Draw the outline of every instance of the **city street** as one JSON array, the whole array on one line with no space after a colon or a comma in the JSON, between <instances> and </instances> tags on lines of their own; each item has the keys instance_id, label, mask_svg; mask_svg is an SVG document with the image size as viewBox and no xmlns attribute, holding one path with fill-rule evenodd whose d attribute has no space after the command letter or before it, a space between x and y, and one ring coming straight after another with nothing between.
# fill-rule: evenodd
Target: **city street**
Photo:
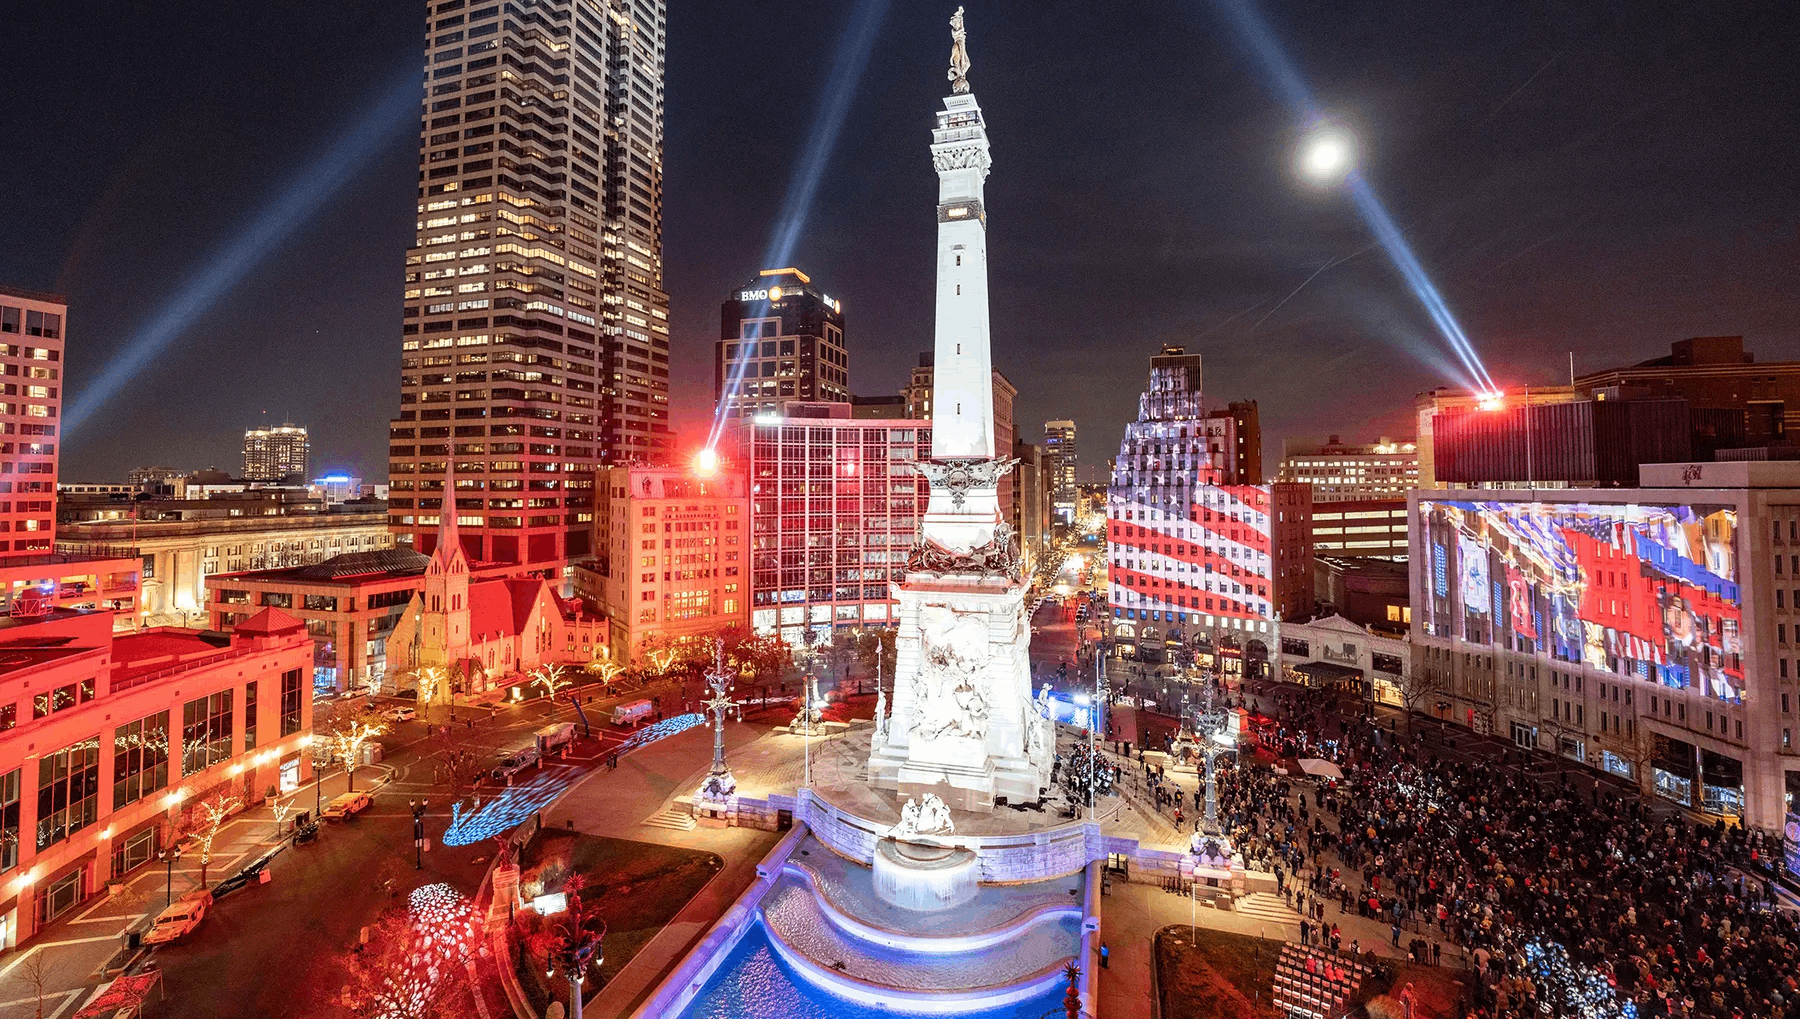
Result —
<instances>
[{"instance_id":1,"label":"city street","mask_svg":"<svg viewBox=\"0 0 1800 1019\"><path fill-rule=\"evenodd\" d=\"M218 900L196 932L183 942L151 949L148 965L162 969L164 1002L153 1013L160 1017L213 1017L232 1014L290 1018L312 1014L341 985L335 958L358 942L360 929L421 885L442 882L467 897L476 894L494 847L487 838L451 848L440 841L452 818L448 784L436 777L436 762L444 749L421 720L399 724L383 739L384 763L357 769L356 788L374 790L373 806L347 820L323 823L316 843L286 847L268 868L268 883L252 883ZM0 1019L29 1019L37 1014L38 990L27 978L34 955L45 957L44 1014L49 1019L72 1013L107 978L100 969L121 950L124 931L160 911L167 900L199 887L200 867L189 855L168 868L157 860L139 870L127 885L140 900L129 907L100 896L0 966ZM487 758L530 742L534 731L555 720L581 723L567 702L549 713L541 700L518 705L457 709L467 745ZM215 847L206 878L212 886L279 844L268 806L259 806L228 821ZM631 732L597 723L594 739L577 739L566 757L541 765L558 791L605 759ZM311 783L291 795L296 811L313 809L347 788L344 774L334 768L316 788ZM415 853L408 800L425 797L429 852ZM651 695L636 693L583 705L591 720L609 717L611 702ZM484 782L478 798L491 801L499 789ZM518 780L528 782L541 772L529 768Z\"/></svg>"}]
</instances>

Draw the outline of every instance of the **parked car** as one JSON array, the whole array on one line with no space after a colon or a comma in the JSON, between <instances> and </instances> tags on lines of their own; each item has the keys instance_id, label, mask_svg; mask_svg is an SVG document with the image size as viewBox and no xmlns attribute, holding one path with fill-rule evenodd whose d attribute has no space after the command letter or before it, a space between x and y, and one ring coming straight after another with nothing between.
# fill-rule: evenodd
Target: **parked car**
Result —
<instances>
[{"instance_id":1,"label":"parked car","mask_svg":"<svg viewBox=\"0 0 1800 1019\"><path fill-rule=\"evenodd\" d=\"M210 890L202 889L185 895L159 913L142 939L144 944L151 945L177 942L183 939L200 925L211 905L213 896Z\"/></svg>"},{"instance_id":2,"label":"parked car","mask_svg":"<svg viewBox=\"0 0 1800 1019\"><path fill-rule=\"evenodd\" d=\"M405 722L417 719L417 711L411 707L403 706L390 709L385 713L385 717L392 722Z\"/></svg>"},{"instance_id":3,"label":"parked car","mask_svg":"<svg viewBox=\"0 0 1800 1019\"><path fill-rule=\"evenodd\" d=\"M420 692L415 688L397 690L393 696L400 699L417 700Z\"/></svg>"},{"instance_id":4,"label":"parked car","mask_svg":"<svg viewBox=\"0 0 1800 1019\"><path fill-rule=\"evenodd\" d=\"M537 763L539 756L538 747L534 744L501 754L490 772L491 777L498 781L505 781L515 774Z\"/></svg>"},{"instance_id":5,"label":"parked car","mask_svg":"<svg viewBox=\"0 0 1800 1019\"><path fill-rule=\"evenodd\" d=\"M340 820L345 819L367 808L372 805L372 798L368 792L354 791L341 794L325 805L320 815L322 819Z\"/></svg>"}]
</instances>

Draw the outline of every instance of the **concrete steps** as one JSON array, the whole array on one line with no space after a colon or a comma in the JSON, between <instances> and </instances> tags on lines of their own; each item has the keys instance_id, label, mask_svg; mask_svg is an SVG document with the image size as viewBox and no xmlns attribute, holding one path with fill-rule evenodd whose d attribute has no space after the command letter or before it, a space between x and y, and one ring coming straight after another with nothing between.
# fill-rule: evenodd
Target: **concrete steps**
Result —
<instances>
[{"instance_id":1,"label":"concrete steps","mask_svg":"<svg viewBox=\"0 0 1800 1019\"><path fill-rule=\"evenodd\" d=\"M1257 892L1240 897L1234 905L1234 911L1241 916L1256 920L1297 926L1302 920L1301 914L1288 907L1283 897L1272 893Z\"/></svg>"},{"instance_id":2,"label":"concrete steps","mask_svg":"<svg viewBox=\"0 0 1800 1019\"><path fill-rule=\"evenodd\" d=\"M647 826L679 831L691 831L698 825L689 807L675 806L645 820L643 824Z\"/></svg>"}]
</instances>

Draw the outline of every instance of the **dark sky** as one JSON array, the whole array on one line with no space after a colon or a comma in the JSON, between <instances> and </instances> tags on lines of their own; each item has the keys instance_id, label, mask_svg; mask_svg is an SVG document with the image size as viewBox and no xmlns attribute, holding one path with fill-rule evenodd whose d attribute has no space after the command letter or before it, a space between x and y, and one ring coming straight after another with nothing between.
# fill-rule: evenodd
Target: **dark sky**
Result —
<instances>
[{"instance_id":1,"label":"dark sky","mask_svg":"<svg viewBox=\"0 0 1800 1019\"><path fill-rule=\"evenodd\" d=\"M1762 360L1800 358L1800 27L1788 4L1312 2L1268 5L1267 18L1324 105L1360 129L1366 173L1501 382L1562 382L1571 349L1583 370L1656 356L1684 336L1740 332ZM1444 381L1445 345L1378 247L1342 198L1299 188L1289 169L1295 122L1210 0L1121 4L979 0L968 9L973 82L995 146L988 198L996 363L1020 388L1018 420L1029 438L1045 418L1074 417L1092 464L1114 451L1156 345L1175 341L1203 354L1212 399L1258 398L1269 450L1287 436L1406 434L1412 395ZM68 382L76 399L174 296L294 186L420 57L422 3L318 0L302 4L18 4L9 12L6 101L0 104L0 281L70 296ZM137 464L237 467L240 430L264 417L312 426L317 465L385 476L385 423L396 407L402 257L412 235L417 121L403 111L290 232L259 236L218 301L184 318L172 344L64 442L66 480L113 480ZM676 418L690 444L705 427L719 300L760 266L854 5L673 2L667 83L666 254L673 306ZM888 11L793 259L845 303L855 391L891 393L931 338L935 183L926 145L943 92L950 4L901 0ZM1279 305L1319 267L1352 254Z\"/></svg>"}]
</instances>

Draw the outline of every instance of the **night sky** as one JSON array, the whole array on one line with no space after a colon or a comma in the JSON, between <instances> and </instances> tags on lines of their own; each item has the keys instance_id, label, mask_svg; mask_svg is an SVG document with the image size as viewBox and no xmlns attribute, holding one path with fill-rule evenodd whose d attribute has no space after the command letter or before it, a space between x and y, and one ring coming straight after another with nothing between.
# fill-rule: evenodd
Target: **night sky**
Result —
<instances>
[{"instance_id":1,"label":"night sky","mask_svg":"<svg viewBox=\"0 0 1800 1019\"><path fill-rule=\"evenodd\" d=\"M419 63L424 5L403 0L319 0L303 4L32 4L10 8L0 181L0 282L70 296L68 395L75 400L187 283L241 244L218 300L183 317L171 345L64 440L64 480L117 480L139 464L237 469L242 428L286 418L313 428L316 465L385 478L386 422L396 408L403 255L412 237L417 151L415 107L385 115L378 136L335 166L348 182L320 193L293 228L241 245L248 227L276 203ZM1265 15L1322 104L1360 130L1365 171L1500 382L1566 382L1569 350L1582 371L1654 357L1683 336L1740 333L1762 360L1800 359L1800 176L1800 24L1790 4L1402 3L1270 3ZM1211 0L1122 4L978 0L967 11L973 82L995 150L987 191L996 365L1019 387L1018 422L1029 439L1046 418L1074 417L1091 479L1133 414L1147 359L1165 341L1204 354L1210 400L1259 399L1271 472L1283 437L1407 435L1413 394L1446 382L1447 347L1345 199L1299 187L1290 169L1296 122ZM856 4L670 3L664 251L673 310L673 408L685 445L704 432L720 301L761 264L831 77L833 58ZM891 394L931 340L935 183L926 145L945 86L950 4L890 5L792 259L845 305L854 391Z\"/></svg>"}]
</instances>

